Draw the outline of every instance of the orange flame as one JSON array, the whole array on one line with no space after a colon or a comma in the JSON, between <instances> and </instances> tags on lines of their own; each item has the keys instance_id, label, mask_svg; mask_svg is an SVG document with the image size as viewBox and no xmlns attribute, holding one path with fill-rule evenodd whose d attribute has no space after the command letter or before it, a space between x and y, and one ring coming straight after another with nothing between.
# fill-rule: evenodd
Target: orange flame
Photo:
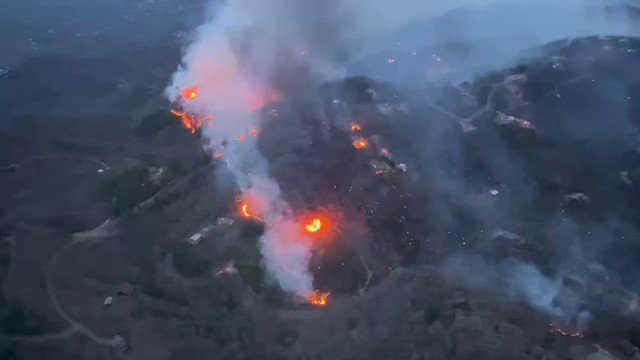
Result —
<instances>
[{"instance_id":1,"label":"orange flame","mask_svg":"<svg viewBox=\"0 0 640 360\"><path fill-rule=\"evenodd\" d=\"M196 116L198 115L191 114L174 109L171 109L170 112L176 116L180 117L184 127L190 130L192 134L196 132L205 122L209 122L210 125L211 123L210 121L211 117L209 114L201 117Z\"/></svg>"},{"instance_id":2,"label":"orange flame","mask_svg":"<svg viewBox=\"0 0 640 360\"><path fill-rule=\"evenodd\" d=\"M320 218L313 218L310 223L308 223L305 227L306 231L310 233L315 233L319 231L322 227L322 222Z\"/></svg>"},{"instance_id":3,"label":"orange flame","mask_svg":"<svg viewBox=\"0 0 640 360\"><path fill-rule=\"evenodd\" d=\"M269 197L264 195L260 188L250 187L252 188L245 189L241 195L236 200L236 210L239 216L249 219L253 219L266 224L263 215L268 212L271 207L271 202L269 201Z\"/></svg>"},{"instance_id":4,"label":"orange flame","mask_svg":"<svg viewBox=\"0 0 640 360\"><path fill-rule=\"evenodd\" d=\"M191 87L187 87L183 89L181 93L183 98L186 100L192 100L196 98L198 94L198 88L197 86L193 86Z\"/></svg>"},{"instance_id":5,"label":"orange flame","mask_svg":"<svg viewBox=\"0 0 640 360\"><path fill-rule=\"evenodd\" d=\"M354 140L353 145L356 149L364 149L368 147L368 142L367 140L363 138L359 138L359 139Z\"/></svg>"},{"instance_id":6,"label":"orange flame","mask_svg":"<svg viewBox=\"0 0 640 360\"><path fill-rule=\"evenodd\" d=\"M330 294L330 292L324 292L324 293L317 290L316 291L307 295L307 299L311 305L322 307L326 306L327 304L327 300Z\"/></svg>"},{"instance_id":7,"label":"orange flame","mask_svg":"<svg viewBox=\"0 0 640 360\"><path fill-rule=\"evenodd\" d=\"M254 136L257 136L258 132L257 128L253 128L250 130L250 134Z\"/></svg>"},{"instance_id":8,"label":"orange flame","mask_svg":"<svg viewBox=\"0 0 640 360\"><path fill-rule=\"evenodd\" d=\"M244 136L242 135L238 135L236 139L239 141L242 141L244 138Z\"/></svg>"},{"instance_id":9,"label":"orange flame","mask_svg":"<svg viewBox=\"0 0 640 360\"><path fill-rule=\"evenodd\" d=\"M243 216L247 217L251 217L251 215L248 209L248 205L247 204L243 204L241 208L241 209Z\"/></svg>"},{"instance_id":10,"label":"orange flame","mask_svg":"<svg viewBox=\"0 0 640 360\"><path fill-rule=\"evenodd\" d=\"M240 215L246 218L250 219L261 220L259 216L254 213L254 208L250 207L248 203L242 200L239 202L238 209Z\"/></svg>"},{"instance_id":11,"label":"orange flame","mask_svg":"<svg viewBox=\"0 0 640 360\"><path fill-rule=\"evenodd\" d=\"M300 236L319 244L332 240L336 234L338 221L336 217L340 216L334 211L332 212L326 209L315 209L317 210L306 211L296 219L299 226Z\"/></svg>"},{"instance_id":12,"label":"orange flame","mask_svg":"<svg viewBox=\"0 0 640 360\"><path fill-rule=\"evenodd\" d=\"M351 126L351 130L355 132L356 131L360 131L361 129L361 125L360 125L356 123L352 123Z\"/></svg>"}]
</instances>

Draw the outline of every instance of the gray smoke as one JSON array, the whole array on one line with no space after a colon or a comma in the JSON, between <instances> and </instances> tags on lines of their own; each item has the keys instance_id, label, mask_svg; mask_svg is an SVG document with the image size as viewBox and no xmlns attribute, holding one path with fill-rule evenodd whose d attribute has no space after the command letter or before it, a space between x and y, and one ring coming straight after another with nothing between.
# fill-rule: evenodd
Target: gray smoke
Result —
<instances>
[{"instance_id":1,"label":"gray smoke","mask_svg":"<svg viewBox=\"0 0 640 360\"><path fill-rule=\"evenodd\" d=\"M209 151L221 151L248 202L266 204L253 210L268 226L260 241L266 267L284 290L303 296L313 291L313 280L308 268L312 250L310 240L300 234L295 216L281 195L281 185L270 177L271 165L258 150L257 141L251 134L251 129L261 130L267 124L262 121L278 121L276 117L266 118L256 115L259 110L275 101L307 106L313 105L314 120L324 123L327 119L316 102L316 90L320 83L346 75L352 59L363 59L377 51L409 51L443 42L462 42L473 50L458 66L474 68L467 75L485 69L490 64L497 66L508 63L522 50L552 40L588 34L634 34L638 31L623 12L611 11L622 3L614 0L568 1L473 1L469 0L421 2L380 0L373 3L365 0L340 1L286 0L235 0L216 7L212 17L196 31L194 42L186 49L182 65L176 72L166 92L170 100L182 103L186 111L213 115L214 126L204 131ZM455 170L460 154L460 139L449 139L448 132L452 129L433 124L425 146L420 146L425 152L414 159L416 167L425 164L429 171L419 181L427 182L443 195L435 198L433 208L442 207L442 222L454 222L455 216L438 200L455 201L476 209L488 227L497 226L505 215L504 210L485 203L483 195L463 180L463 175ZM511 295L525 300L534 307L557 317L579 312L573 292L563 290L556 279L545 277L532 264L520 263L505 272L505 277L491 265L485 271L502 282ZM496 173L524 194L519 198L522 203L530 200L531 182L526 173L499 143L488 144ZM387 68L404 66L403 62L383 62L381 67L373 66L361 73L378 78L390 78ZM183 103L179 92L190 85L200 89L197 98ZM422 76L411 77L415 85L432 80L417 64ZM425 125L407 124L408 129ZM289 177L295 179L297 175L292 170ZM425 211L417 208L416 215ZM235 141L240 135L245 140Z\"/></svg>"}]
</instances>

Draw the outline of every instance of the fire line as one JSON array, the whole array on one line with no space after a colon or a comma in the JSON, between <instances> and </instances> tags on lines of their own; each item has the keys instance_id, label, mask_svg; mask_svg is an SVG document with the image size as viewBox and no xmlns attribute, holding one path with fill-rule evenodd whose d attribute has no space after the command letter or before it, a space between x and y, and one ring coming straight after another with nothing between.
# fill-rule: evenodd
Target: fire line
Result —
<instances>
[{"instance_id":1,"label":"fire line","mask_svg":"<svg viewBox=\"0 0 640 360\"><path fill-rule=\"evenodd\" d=\"M316 306L322 307L327 306L328 303L327 300L330 294L330 292L321 292L317 290L316 291L307 295L307 298L310 304Z\"/></svg>"}]
</instances>

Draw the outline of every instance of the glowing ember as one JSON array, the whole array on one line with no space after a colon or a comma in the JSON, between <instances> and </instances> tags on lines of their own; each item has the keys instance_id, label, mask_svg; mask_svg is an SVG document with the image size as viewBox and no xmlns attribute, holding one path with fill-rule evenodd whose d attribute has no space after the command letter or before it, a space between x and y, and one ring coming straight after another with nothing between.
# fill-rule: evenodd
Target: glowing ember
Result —
<instances>
[{"instance_id":1,"label":"glowing ember","mask_svg":"<svg viewBox=\"0 0 640 360\"><path fill-rule=\"evenodd\" d=\"M238 141L242 141L244 138L244 136L242 135L238 135L237 138Z\"/></svg>"},{"instance_id":2,"label":"glowing ember","mask_svg":"<svg viewBox=\"0 0 640 360\"><path fill-rule=\"evenodd\" d=\"M359 138L359 139L354 140L353 145L356 149L364 149L368 147L368 142L367 140L363 138Z\"/></svg>"},{"instance_id":3,"label":"glowing ember","mask_svg":"<svg viewBox=\"0 0 640 360\"><path fill-rule=\"evenodd\" d=\"M528 129L534 129L534 128L533 124L529 121L525 120L523 120L520 122L520 126L523 128Z\"/></svg>"},{"instance_id":4,"label":"glowing ember","mask_svg":"<svg viewBox=\"0 0 640 360\"><path fill-rule=\"evenodd\" d=\"M308 223L305 227L306 231L310 233L315 233L319 231L322 227L322 222L320 218L313 218L310 223Z\"/></svg>"},{"instance_id":5,"label":"glowing ember","mask_svg":"<svg viewBox=\"0 0 640 360\"><path fill-rule=\"evenodd\" d=\"M183 89L182 92L182 97L186 100L192 100L196 98L198 94L198 90L197 86L192 86L194 87L188 87Z\"/></svg>"},{"instance_id":6,"label":"glowing ember","mask_svg":"<svg viewBox=\"0 0 640 360\"><path fill-rule=\"evenodd\" d=\"M203 116L201 117L174 109L170 109L171 113L181 118L182 123L184 127L190 130L192 134L196 132L199 128L201 128L204 123L207 122L211 125L210 121L211 117L210 115Z\"/></svg>"},{"instance_id":7,"label":"glowing ember","mask_svg":"<svg viewBox=\"0 0 640 360\"><path fill-rule=\"evenodd\" d=\"M572 332L568 330L565 330L558 326L553 324L550 324L551 330L550 328L550 332L555 333L557 333L564 336L582 338L583 334L582 333L578 331Z\"/></svg>"},{"instance_id":8,"label":"glowing ember","mask_svg":"<svg viewBox=\"0 0 640 360\"><path fill-rule=\"evenodd\" d=\"M257 136L258 132L257 128L253 128L250 130L250 134L254 136Z\"/></svg>"},{"instance_id":9,"label":"glowing ember","mask_svg":"<svg viewBox=\"0 0 640 360\"><path fill-rule=\"evenodd\" d=\"M355 132L356 131L360 131L361 129L361 125L360 125L356 123L352 123L351 126L351 130Z\"/></svg>"},{"instance_id":10,"label":"glowing ember","mask_svg":"<svg viewBox=\"0 0 640 360\"><path fill-rule=\"evenodd\" d=\"M233 262L229 262L220 267L216 270L215 271L215 275L217 276L234 274L237 273L237 269L235 267Z\"/></svg>"},{"instance_id":11,"label":"glowing ember","mask_svg":"<svg viewBox=\"0 0 640 360\"><path fill-rule=\"evenodd\" d=\"M311 304L315 306L323 307L327 305L327 300L330 294L330 292L325 292L323 293L317 290L315 292L308 295L307 294L307 298L310 303Z\"/></svg>"},{"instance_id":12,"label":"glowing ember","mask_svg":"<svg viewBox=\"0 0 640 360\"><path fill-rule=\"evenodd\" d=\"M389 154L389 153L388 149L384 148L381 150L381 151L384 156L385 154L385 156Z\"/></svg>"}]
</instances>

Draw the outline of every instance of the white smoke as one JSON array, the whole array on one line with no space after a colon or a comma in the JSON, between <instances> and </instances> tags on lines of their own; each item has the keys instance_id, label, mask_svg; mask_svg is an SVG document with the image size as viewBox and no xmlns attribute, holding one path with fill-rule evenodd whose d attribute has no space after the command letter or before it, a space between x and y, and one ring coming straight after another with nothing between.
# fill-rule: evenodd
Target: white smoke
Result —
<instances>
[{"instance_id":1,"label":"white smoke","mask_svg":"<svg viewBox=\"0 0 640 360\"><path fill-rule=\"evenodd\" d=\"M566 318L572 312L577 312L576 297L572 291L564 288L561 280L544 276L534 264L518 262L508 267L509 272L505 274L508 290L513 296L523 298L531 306L539 310L546 312L556 318ZM558 302L563 294L568 301Z\"/></svg>"},{"instance_id":2,"label":"white smoke","mask_svg":"<svg viewBox=\"0 0 640 360\"><path fill-rule=\"evenodd\" d=\"M313 280L307 268L311 254L310 241L300 234L290 208L281 197L279 187L268 175L268 165L257 149L255 131L260 132L261 123L255 112L271 102L299 97L312 97L318 81L343 74L345 61L357 52L358 46L367 42L369 34L376 36L411 22L440 15L463 5L486 6L499 2L494 0L418 1L408 0L404 2L381 0L373 3L365 0L268 0L229 0L211 12L216 15L197 29L193 43L186 50L182 64L174 74L166 95L172 101L181 103L181 89L198 86L198 97L183 103L184 110L191 113L213 115L213 128L204 127L203 134L207 139L211 152L222 152L242 191L248 196L260 198L264 208L259 215L264 218L268 226L260 241L266 267L283 289L303 296L313 290ZM550 33L544 35L551 40L555 34L568 35L575 24L585 24L580 5L574 1L576 8L566 7L568 18L556 23L557 28L544 25L543 21L549 14L543 4L556 8L558 1L540 1L540 11L527 13L527 24L535 23ZM501 35L509 32L496 22L495 27ZM525 4L517 0L508 0L505 4ZM509 24L520 24L522 21L510 19ZM603 5L612 1L602 0ZM589 5L599 0L590 0Z\"/></svg>"},{"instance_id":3,"label":"white smoke","mask_svg":"<svg viewBox=\"0 0 640 360\"><path fill-rule=\"evenodd\" d=\"M340 61L337 44L341 43L339 24L345 24L337 1L277 0L271 1L238 0L229 2L217 10L216 17L198 28L194 43L189 46L183 59L183 64L175 73L166 93L171 102L181 102L186 112L213 115L212 128L203 127L211 152L221 152L242 191L250 212L264 221L266 228L260 239L260 247L268 273L275 278L283 290L305 297L313 291L313 280L308 268L311 255L311 242L303 233L290 207L282 198L278 184L268 176L268 165L257 149L255 133L260 131L260 118L256 112L271 102L305 95L314 88L314 79L334 74ZM193 86L198 88L197 98L183 102L181 90Z\"/></svg>"},{"instance_id":4,"label":"white smoke","mask_svg":"<svg viewBox=\"0 0 640 360\"><path fill-rule=\"evenodd\" d=\"M574 291L563 283L562 272L554 276L548 276L542 273L537 266L531 263L513 259L501 260L497 262L491 262L479 256L463 255L457 255L447 260L443 268L443 274L462 282L466 286L473 289L477 289L499 291L505 295L518 301L522 301L532 308L547 314L554 324L562 327L566 330L577 331L583 331L591 318L591 314L580 306L583 299Z\"/></svg>"}]
</instances>

